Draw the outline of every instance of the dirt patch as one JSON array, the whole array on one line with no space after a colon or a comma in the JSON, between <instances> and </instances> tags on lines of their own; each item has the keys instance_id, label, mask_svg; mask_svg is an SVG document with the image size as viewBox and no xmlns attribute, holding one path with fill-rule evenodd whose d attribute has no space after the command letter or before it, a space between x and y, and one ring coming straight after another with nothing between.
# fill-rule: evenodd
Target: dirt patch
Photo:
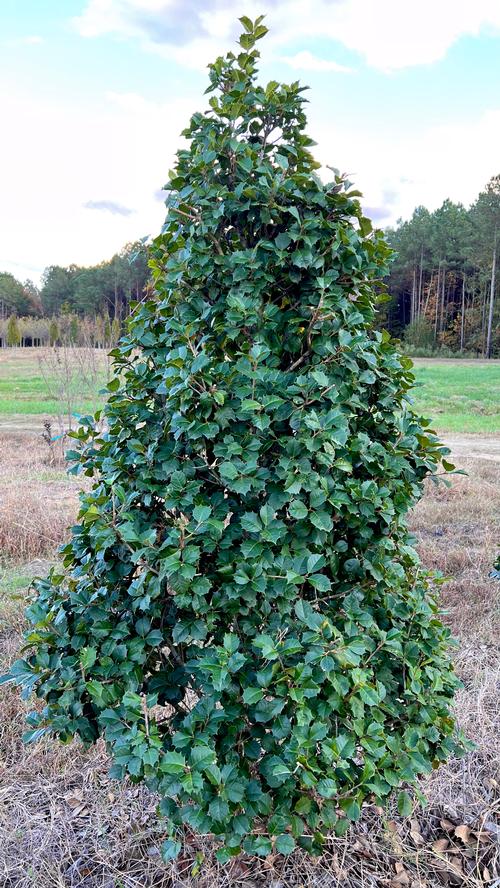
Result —
<instances>
[{"instance_id":1,"label":"dirt patch","mask_svg":"<svg viewBox=\"0 0 500 888\"><path fill-rule=\"evenodd\" d=\"M500 436L492 435L458 434L452 434L448 433L443 436L445 442L450 448L455 458L458 460L465 458L470 459L482 459L500 463Z\"/></svg>"},{"instance_id":2,"label":"dirt patch","mask_svg":"<svg viewBox=\"0 0 500 888\"><path fill-rule=\"evenodd\" d=\"M7 435L14 434L27 434L32 436L39 435L43 432L44 425L44 421L49 421L54 422L54 417L47 414L38 414L34 415L26 414L9 414L5 415L0 415L0 432Z\"/></svg>"}]
</instances>

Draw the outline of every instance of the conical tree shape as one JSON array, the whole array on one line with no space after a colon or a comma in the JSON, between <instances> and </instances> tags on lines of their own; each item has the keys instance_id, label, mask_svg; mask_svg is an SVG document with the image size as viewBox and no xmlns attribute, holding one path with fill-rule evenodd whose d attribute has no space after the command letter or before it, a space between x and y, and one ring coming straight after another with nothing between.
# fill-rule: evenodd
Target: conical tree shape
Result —
<instances>
[{"instance_id":1,"label":"conical tree shape","mask_svg":"<svg viewBox=\"0 0 500 888\"><path fill-rule=\"evenodd\" d=\"M406 515L446 451L409 406L410 362L398 355L388 336L371 326L391 251L363 216L355 193L339 174L325 186L315 173L299 84L256 86L256 41L267 29L244 18L240 54L218 59L210 69L211 112L193 116L171 177L167 220L151 251L155 293L137 306L127 335L114 352L116 373L105 410L106 431L98 435L90 421L81 431L76 467L95 479L90 493L82 494L79 520L64 554L65 572L38 584L38 598L30 609L32 654L14 666L12 676L47 702L43 714L31 716L36 737L45 727L66 740L77 734L87 742L104 735L114 760L113 774L145 780L159 792L172 837L163 847L166 858L179 852L182 825L221 837L220 860L244 850L254 854L319 847L327 830L345 831L366 798L381 803L398 787L447 757L456 748L448 705L457 683L446 655L447 635L407 532ZM400 795L400 809L405 814L409 798Z\"/></svg>"}]
</instances>

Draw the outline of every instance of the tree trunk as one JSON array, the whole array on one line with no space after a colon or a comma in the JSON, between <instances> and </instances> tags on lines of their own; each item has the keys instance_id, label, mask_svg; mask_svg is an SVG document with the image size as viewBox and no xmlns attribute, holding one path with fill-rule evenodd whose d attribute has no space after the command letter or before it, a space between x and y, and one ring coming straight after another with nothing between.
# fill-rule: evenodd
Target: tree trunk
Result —
<instances>
[{"instance_id":1,"label":"tree trunk","mask_svg":"<svg viewBox=\"0 0 500 888\"><path fill-rule=\"evenodd\" d=\"M481 298L481 328L482 354L483 358L485 355L486 327L486 310L487 288L487 281L481 289L480 300Z\"/></svg>"},{"instance_id":2,"label":"tree trunk","mask_svg":"<svg viewBox=\"0 0 500 888\"><path fill-rule=\"evenodd\" d=\"M413 273L413 279L411 297L411 306L410 317L412 323L415 320L416 316L416 270L414 266Z\"/></svg>"},{"instance_id":3,"label":"tree trunk","mask_svg":"<svg viewBox=\"0 0 500 888\"><path fill-rule=\"evenodd\" d=\"M418 313L419 317L422 312L423 294L422 295L423 273L423 246L421 247L420 266L419 280L418 299Z\"/></svg>"},{"instance_id":4,"label":"tree trunk","mask_svg":"<svg viewBox=\"0 0 500 888\"><path fill-rule=\"evenodd\" d=\"M441 295L439 300L440 304L439 317L439 332L443 332L444 318L445 290L446 278L446 267L445 267L441 276Z\"/></svg>"},{"instance_id":5,"label":"tree trunk","mask_svg":"<svg viewBox=\"0 0 500 888\"><path fill-rule=\"evenodd\" d=\"M487 329L485 351L485 358L491 358L491 345L492 327L496 277L496 268L497 246L497 231L495 230L492 263L490 289L490 294Z\"/></svg>"},{"instance_id":6,"label":"tree trunk","mask_svg":"<svg viewBox=\"0 0 500 888\"><path fill-rule=\"evenodd\" d=\"M464 272L462 282L462 292L461 315L461 319L460 342L460 351L462 352L464 348L464 335L465 313L465 274Z\"/></svg>"},{"instance_id":7,"label":"tree trunk","mask_svg":"<svg viewBox=\"0 0 500 888\"><path fill-rule=\"evenodd\" d=\"M438 314L440 294L441 268L441 262L439 262L438 269L438 275L436 287L435 298L435 307L434 330L434 342L437 343L438 323Z\"/></svg>"}]
</instances>

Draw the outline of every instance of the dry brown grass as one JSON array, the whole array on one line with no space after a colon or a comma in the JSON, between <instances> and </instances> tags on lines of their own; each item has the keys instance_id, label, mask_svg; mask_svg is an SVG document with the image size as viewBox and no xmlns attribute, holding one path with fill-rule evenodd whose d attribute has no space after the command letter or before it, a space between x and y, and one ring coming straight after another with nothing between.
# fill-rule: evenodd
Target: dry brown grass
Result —
<instances>
[{"instance_id":1,"label":"dry brown grass","mask_svg":"<svg viewBox=\"0 0 500 888\"><path fill-rule=\"evenodd\" d=\"M74 521L78 503L78 491L82 481L67 476L64 462L58 459L54 465L54 456L42 439L40 434L35 436L24 433L5 433L0 433L0 445L2 456L0 463L0 552L2 557L22 562L39 557L52 557L58 546L64 541L68 534L67 528Z\"/></svg>"},{"instance_id":2,"label":"dry brown grass","mask_svg":"<svg viewBox=\"0 0 500 888\"><path fill-rule=\"evenodd\" d=\"M441 600L449 624L462 641L466 638L478 643L499 643L500 610L497 588L489 576L500 543L500 463L480 459L460 460L460 465L468 474L454 476L451 487L429 485L425 496L413 512L411 526L418 539L418 550L425 566L442 572L449 580L442 588Z\"/></svg>"},{"instance_id":3,"label":"dry brown grass","mask_svg":"<svg viewBox=\"0 0 500 888\"><path fill-rule=\"evenodd\" d=\"M224 868L216 863L210 841L188 836L184 854L176 864L163 865L158 851L163 828L156 816L156 799L142 787L110 781L106 774L109 764L102 744L86 752L77 742L65 747L47 740L25 747L21 740L27 706L11 688L0 694L0 880L2 888L140 888L228 888L232 886L268 888L378 888L436 888L443 885L500 888L498 857L500 850L500 788L499 637L498 583L488 578L497 542L500 514L499 465L478 459L468 464L469 478L456 476L451 489L431 487L411 518L424 563L452 577L441 589L446 618L460 642L455 663L464 683L456 702L457 720L478 748L461 760L448 763L421 784L430 805L407 820L366 807L361 820L345 838L332 838L320 860L310 860L302 853L260 861L243 858ZM0 540L10 541L8 553L30 563L18 569L26 576L46 571L46 564L32 559L44 553L52 557L55 545L64 539L66 523L75 517L77 483L65 478L62 470L46 467L44 445L25 436L13 435L0 478L0 495L8 490L11 505L0 511ZM22 629L21 604L8 592L15 584L12 571L0 572L0 647L4 664L17 654ZM8 525L8 508L20 525L22 544Z\"/></svg>"}]
</instances>

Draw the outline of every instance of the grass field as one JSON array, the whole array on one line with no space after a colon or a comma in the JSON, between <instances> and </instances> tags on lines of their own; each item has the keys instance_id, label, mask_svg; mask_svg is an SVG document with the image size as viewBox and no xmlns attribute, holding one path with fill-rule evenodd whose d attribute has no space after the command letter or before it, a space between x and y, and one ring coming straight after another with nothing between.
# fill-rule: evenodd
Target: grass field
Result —
<instances>
[{"instance_id":1,"label":"grass field","mask_svg":"<svg viewBox=\"0 0 500 888\"><path fill-rule=\"evenodd\" d=\"M108 362L105 352L95 349L60 350L59 354L52 349L24 348L0 349L0 417L16 415L53 416L70 411L82 413L94 411L102 401L98 393L107 380Z\"/></svg>"},{"instance_id":2,"label":"grass field","mask_svg":"<svg viewBox=\"0 0 500 888\"><path fill-rule=\"evenodd\" d=\"M414 359L417 386L413 394L415 407L432 420L434 427L441 431L485 434L500 432L500 361L471 361L428 359Z\"/></svg>"},{"instance_id":3,"label":"grass field","mask_svg":"<svg viewBox=\"0 0 500 888\"><path fill-rule=\"evenodd\" d=\"M0 885L9 888L247 888L483 888L500 888L500 627L499 584L489 577L500 535L500 436L499 403L500 364L417 360L416 375L423 384L417 391L417 404L450 443L456 464L468 473L452 477L451 488L431 485L410 518L424 566L442 571L448 581L440 588L444 617L459 642L453 657L463 685L454 707L459 724L477 748L461 760L453 760L421 782L428 808L416 807L410 820L369 806L345 838L330 838L321 859L311 861L298 852L288 858L272 857L263 861L242 858L224 867L217 865L210 840L191 836L177 864L162 864L158 849L163 837L155 796L139 785L115 783L107 775L109 762L102 742L87 751L75 742L67 747L46 739L25 747L21 739L29 706L13 688L0 689ZM67 477L63 462L54 457L40 435L44 416L55 416L66 407L57 396L50 399L33 350L0 350L0 673L18 654L24 622L23 609L33 575L45 575L76 516L81 478ZM97 402L89 387L87 400L74 407L87 410ZM106 366L99 366L97 389L106 379ZM75 402L82 388L75 384Z\"/></svg>"},{"instance_id":4,"label":"grass field","mask_svg":"<svg viewBox=\"0 0 500 888\"><path fill-rule=\"evenodd\" d=\"M103 402L97 391L105 384L108 369L106 358L102 351L95 350L90 358L88 351L76 350L77 356L69 386L62 383L68 376L67 369L43 359L50 350L38 349L0 349L0 419L14 416L53 416L68 412L64 393L69 390L72 412L92 412ZM484 434L500 432L500 361L465 361L430 359L415 359L415 372L417 383L413 396L415 407L424 415L432 419L433 426L440 431Z\"/></svg>"}]
</instances>

